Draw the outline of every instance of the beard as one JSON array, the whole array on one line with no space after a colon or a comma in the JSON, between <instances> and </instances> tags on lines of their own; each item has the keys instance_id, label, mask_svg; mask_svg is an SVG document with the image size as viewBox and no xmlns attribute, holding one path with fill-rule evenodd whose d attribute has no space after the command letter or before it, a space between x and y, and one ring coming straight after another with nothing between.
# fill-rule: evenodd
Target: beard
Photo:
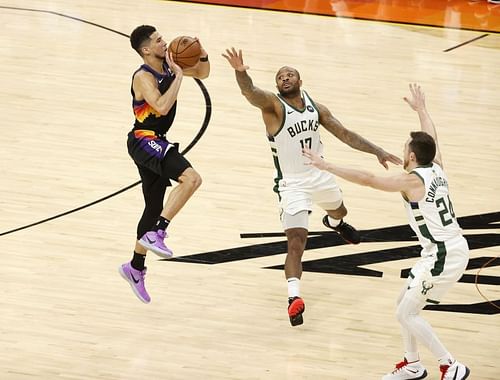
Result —
<instances>
[{"instance_id":1,"label":"beard","mask_svg":"<svg viewBox=\"0 0 500 380\"><path fill-rule=\"evenodd\" d=\"M280 89L279 92L280 95L285 98L289 97L291 98L296 96L300 94L300 88L295 86L293 86L285 90L284 89Z\"/></svg>"}]
</instances>

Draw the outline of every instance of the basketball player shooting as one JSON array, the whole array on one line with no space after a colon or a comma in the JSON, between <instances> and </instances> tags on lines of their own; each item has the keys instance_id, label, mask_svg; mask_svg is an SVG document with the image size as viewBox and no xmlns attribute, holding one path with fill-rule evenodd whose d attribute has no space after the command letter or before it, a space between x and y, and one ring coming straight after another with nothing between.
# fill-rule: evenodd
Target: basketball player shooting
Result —
<instances>
[{"instance_id":1,"label":"basketball player shooting","mask_svg":"<svg viewBox=\"0 0 500 380\"><path fill-rule=\"evenodd\" d=\"M146 272L145 261L147 250L152 252L163 258L170 258L173 254L172 250L166 246L164 240L167 236L166 230L172 220L201 185L201 177L186 158L178 152L178 145L167 138L167 133L174 122L177 104L177 97L184 75L200 79L208 78L210 71L210 65L206 51L199 45L198 61L195 66L182 68L174 62L171 52L167 54L167 44L153 25L139 25L130 36L131 47L143 58L143 64L133 73L131 88L133 113L135 117L134 126L128 134L127 142L128 152L135 164L141 177L144 200L144 210L138 224L135 244L132 260L119 266L119 273L128 282L137 298L147 304L152 300L145 287L145 276ZM171 180L178 183L170 192L164 205L164 200L167 188L171 185Z\"/></svg>"}]
</instances>

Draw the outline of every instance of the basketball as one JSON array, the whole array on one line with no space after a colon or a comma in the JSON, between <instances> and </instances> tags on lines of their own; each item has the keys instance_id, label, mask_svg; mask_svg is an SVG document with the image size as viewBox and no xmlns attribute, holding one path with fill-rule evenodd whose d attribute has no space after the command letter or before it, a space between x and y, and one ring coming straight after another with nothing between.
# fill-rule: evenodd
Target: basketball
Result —
<instances>
[{"instance_id":1,"label":"basketball","mask_svg":"<svg viewBox=\"0 0 500 380\"><path fill-rule=\"evenodd\" d=\"M195 38L187 36L178 36L170 42L168 48L168 52L171 52L174 62L182 68L186 68L191 67L197 64L199 60L201 53L201 47L199 42Z\"/></svg>"}]
</instances>

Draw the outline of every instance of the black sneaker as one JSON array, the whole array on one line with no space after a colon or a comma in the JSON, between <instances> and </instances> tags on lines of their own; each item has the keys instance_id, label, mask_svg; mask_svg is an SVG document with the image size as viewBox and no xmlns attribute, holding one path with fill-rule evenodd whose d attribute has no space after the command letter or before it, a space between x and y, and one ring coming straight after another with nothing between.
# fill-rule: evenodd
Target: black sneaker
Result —
<instances>
[{"instance_id":1,"label":"black sneaker","mask_svg":"<svg viewBox=\"0 0 500 380\"><path fill-rule=\"evenodd\" d=\"M347 223L341 220L340 224L336 227L332 227L329 223L328 219L328 215L325 215L322 221L325 226L339 233L340 236L346 241L352 244L360 244L360 236L358 231L353 227Z\"/></svg>"},{"instance_id":2,"label":"black sneaker","mask_svg":"<svg viewBox=\"0 0 500 380\"><path fill-rule=\"evenodd\" d=\"M305 305L303 299L299 297L288 298L289 307L288 305L288 312L290 320L291 326L295 326L303 324L303 317L302 315L305 310Z\"/></svg>"}]
</instances>

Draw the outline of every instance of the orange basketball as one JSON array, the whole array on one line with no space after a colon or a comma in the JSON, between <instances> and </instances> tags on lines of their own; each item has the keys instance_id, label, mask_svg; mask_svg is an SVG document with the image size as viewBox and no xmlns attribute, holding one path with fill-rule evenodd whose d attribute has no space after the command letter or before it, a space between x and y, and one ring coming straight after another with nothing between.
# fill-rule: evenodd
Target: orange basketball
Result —
<instances>
[{"instance_id":1,"label":"orange basketball","mask_svg":"<svg viewBox=\"0 0 500 380\"><path fill-rule=\"evenodd\" d=\"M171 52L174 62L182 68L186 68L191 67L197 64L199 60L201 53L201 47L199 42L195 38L187 36L178 36L170 42L168 48L168 52Z\"/></svg>"}]
</instances>

